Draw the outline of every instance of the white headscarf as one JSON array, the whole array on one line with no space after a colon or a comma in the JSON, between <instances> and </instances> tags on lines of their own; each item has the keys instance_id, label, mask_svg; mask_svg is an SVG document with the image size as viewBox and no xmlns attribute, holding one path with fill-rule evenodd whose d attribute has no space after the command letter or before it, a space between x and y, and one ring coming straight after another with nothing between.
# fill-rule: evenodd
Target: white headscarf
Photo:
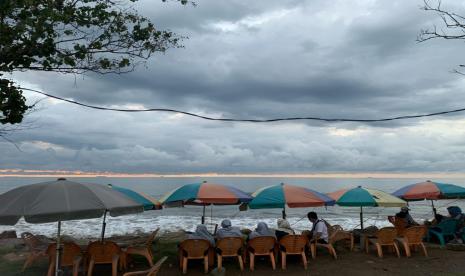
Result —
<instances>
[{"instance_id":1,"label":"white headscarf","mask_svg":"<svg viewBox=\"0 0 465 276\"><path fill-rule=\"evenodd\" d=\"M289 234L295 234L294 230L291 227L288 221L284 219L280 218L277 221L277 228L276 230L288 233Z\"/></svg>"},{"instance_id":2,"label":"white headscarf","mask_svg":"<svg viewBox=\"0 0 465 276\"><path fill-rule=\"evenodd\" d=\"M272 231L270 230L265 222L260 222L257 224L257 228L249 235L249 239L252 239L258 237L267 236L276 237L274 231Z\"/></svg>"},{"instance_id":3,"label":"white headscarf","mask_svg":"<svg viewBox=\"0 0 465 276\"><path fill-rule=\"evenodd\" d=\"M209 233L205 225L199 224L201 225L198 225L194 233L190 234L188 237L188 239L203 239L209 241L212 246L216 245L215 244L215 241L213 236Z\"/></svg>"},{"instance_id":4,"label":"white headscarf","mask_svg":"<svg viewBox=\"0 0 465 276\"><path fill-rule=\"evenodd\" d=\"M221 222L221 228L217 232L217 238L220 239L226 237L242 237L242 233L241 233L239 228L235 227L232 227L232 224L230 220L226 219Z\"/></svg>"}]
</instances>

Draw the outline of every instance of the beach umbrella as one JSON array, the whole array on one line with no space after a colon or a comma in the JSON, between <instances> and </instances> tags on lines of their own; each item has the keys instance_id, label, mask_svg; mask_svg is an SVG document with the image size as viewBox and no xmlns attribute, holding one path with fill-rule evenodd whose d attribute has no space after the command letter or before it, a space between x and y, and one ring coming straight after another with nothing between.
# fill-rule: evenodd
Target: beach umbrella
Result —
<instances>
[{"instance_id":1,"label":"beach umbrella","mask_svg":"<svg viewBox=\"0 0 465 276\"><path fill-rule=\"evenodd\" d=\"M290 208L308 207L327 206L335 205L335 200L322 193L303 187L282 183L282 184L265 187L258 190L252 194L253 200L247 204L250 209L256 209L279 208L283 209L282 213L284 220L286 217L285 209L286 205Z\"/></svg>"},{"instance_id":2,"label":"beach umbrella","mask_svg":"<svg viewBox=\"0 0 465 276\"><path fill-rule=\"evenodd\" d=\"M121 187L110 184L108 184L109 187L117 191L122 193L133 200L134 201L139 203L143 206L145 211L152 210L158 210L162 209L162 206L160 202L154 198L144 193L133 190L126 188Z\"/></svg>"},{"instance_id":3,"label":"beach umbrella","mask_svg":"<svg viewBox=\"0 0 465 276\"><path fill-rule=\"evenodd\" d=\"M357 188L340 190L327 195L335 200L336 200L336 204L340 206L356 207L360 207L360 225L363 230L363 207L402 207L408 205L405 201L388 193L378 190L365 188L358 186Z\"/></svg>"},{"instance_id":4,"label":"beach umbrella","mask_svg":"<svg viewBox=\"0 0 465 276\"><path fill-rule=\"evenodd\" d=\"M205 221L205 206L213 204L214 205L233 205L251 201L252 197L248 194L234 187L220 184L209 183L205 181L204 182L184 185L171 191L166 194L159 200L161 204L169 206L198 205L203 206L203 213L201 221L203 225Z\"/></svg>"},{"instance_id":5,"label":"beach umbrella","mask_svg":"<svg viewBox=\"0 0 465 276\"><path fill-rule=\"evenodd\" d=\"M451 184L440 183L427 180L427 181L419 183L408 185L401 188L393 193L392 194L407 201L431 200L432 210L433 208L433 214L436 215L436 211L433 200L447 199L460 198L465 198L465 188L457 185Z\"/></svg>"},{"instance_id":6,"label":"beach umbrella","mask_svg":"<svg viewBox=\"0 0 465 276\"><path fill-rule=\"evenodd\" d=\"M71 220L98 218L107 213L108 211L111 216L117 216L136 213L143 211L143 206L135 202L126 196L104 185L92 184L86 184L69 181L63 178L59 178L58 180L23 186L13 189L5 193L0 195L0 224L5 225L15 225L22 216L27 223L43 223L58 222L57 239L57 257L55 275L59 275L61 222Z\"/></svg>"}]
</instances>

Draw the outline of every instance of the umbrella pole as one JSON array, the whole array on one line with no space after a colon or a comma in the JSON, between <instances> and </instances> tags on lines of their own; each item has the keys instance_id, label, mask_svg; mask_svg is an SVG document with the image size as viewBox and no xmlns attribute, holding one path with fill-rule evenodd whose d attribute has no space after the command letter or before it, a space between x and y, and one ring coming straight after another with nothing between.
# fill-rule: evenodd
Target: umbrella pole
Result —
<instances>
[{"instance_id":1,"label":"umbrella pole","mask_svg":"<svg viewBox=\"0 0 465 276\"><path fill-rule=\"evenodd\" d=\"M434 204L433 200L431 200L431 204L433 212L433 216L436 217L437 212L435 207Z\"/></svg>"},{"instance_id":2,"label":"umbrella pole","mask_svg":"<svg viewBox=\"0 0 465 276\"><path fill-rule=\"evenodd\" d=\"M61 226L61 221L58 221L57 239L56 246L56 252L55 271L55 276L61 275L61 267L60 263L61 259L61 246L60 242Z\"/></svg>"},{"instance_id":3,"label":"umbrella pole","mask_svg":"<svg viewBox=\"0 0 465 276\"><path fill-rule=\"evenodd\" d=\"M106 218L107 210L105 210L103 218L102 228L101 237L101 242L105 241L104 240L105 233L106 227Z\"/></svg>"},{"instance_id":4,"label":"umbrella pole","mask_svg":"<svg viewBox=\"0 0 465 276\"><path fill-rule=\"evenodd\" d=\"M284 205L282 212L282 218L285 219L286 219L286 212L285 207Z\"/></svg>"},{"instance_id":5,"label":"umbrella pole","mask_svg":"<svg viewBox=\"0 0 465 276\"><path fill-rule=\"evenodd\" d=\"M203 213L201 219L201 224L205 224L205 210L206 208L204 204L203 206Z\"/></svg>"},{"instance_id":6,"label":"umbrella pole","mask_svg":"<svg viewBox=\"0 0 465 276\"><path fill-rule=\"evenodd\" d=\"M364 207L360 206L360 225L362 230L364 229L363 222L363 208Z\"/></svg>"}]
</instances>

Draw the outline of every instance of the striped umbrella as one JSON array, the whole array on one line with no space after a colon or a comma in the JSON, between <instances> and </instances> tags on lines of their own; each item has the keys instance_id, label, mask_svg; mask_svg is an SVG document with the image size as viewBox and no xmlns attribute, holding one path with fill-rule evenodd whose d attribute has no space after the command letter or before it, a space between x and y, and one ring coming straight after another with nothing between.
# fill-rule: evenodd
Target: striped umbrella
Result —
<instances>
[{"instance_id":1,"label":"striped umbrella","mask_svg":"<svg viewBox=\"0 0 465 276\"><path fill-rule=\"evenodd\" d=\"M144 193L121 187L110 184L108 184L108 186L117 191L122 193L133 200L134 201L144 206L144 210L157 210L162 209L162 206L160 202L152 197Z\"/></svg>"},{"instance_id":2,"label":"striped umbrella","mask_svg":"<svg viewBox=\"0 0 465 276\"><path fill-rule=\"evenodd\" d=\"M251 201L252 197L248 194L234 187L219 184L209 183L205 181L201 183L189 184L180 187L166 194L160 199L160 203L164 205L199 205L203 206L202 224L205 222L205 205L233 205Z\"/></svg>"},{"instance_id":3,"label":"striped umbrella","mask_svg":"<svg viewBox=\"0 0 465 276\"><path fill-rule=\"evenodd\" d=\"M433 213L436 214L436 209L435 209L433 200L445 199L460 198L465 198L465 188L457 185L451 184L440 183L427 180L427 181L419 183L408 185L394 192L393 195L408 201L427 200L431 200L432 207L433 209Z\"/></svg>"},{"instance_id":4,"label":"striped umbrella","mask_svg":"<svg viewBox=\"0 0 465 276\"><path fill-rule=\"evenodd\" d=\"M405 201L387 193L379 190L364 188L358 186L357 188L340 190L332 193L329 193L328 196L334 199L339 206L360 207L360 225L363 230L363 207L367 206L376 207L402 207L408 205Z\"/></svg>"},{"instance_id":5,"label":"striped umbrella","mask_svg":"<svg viewBox=\"0 0 465 276\"><path fill-rule=\"evenodd\" d=\"M252 209L281 208L283 209L283 218L286 218L285 208L286 204L290 208L308 207L327 206L335 205L335 200L322 193L303 187L281 183L282 184L265 187L258 190L251 195L255 198L247 205Z\"/></svg>"}]
</instances>

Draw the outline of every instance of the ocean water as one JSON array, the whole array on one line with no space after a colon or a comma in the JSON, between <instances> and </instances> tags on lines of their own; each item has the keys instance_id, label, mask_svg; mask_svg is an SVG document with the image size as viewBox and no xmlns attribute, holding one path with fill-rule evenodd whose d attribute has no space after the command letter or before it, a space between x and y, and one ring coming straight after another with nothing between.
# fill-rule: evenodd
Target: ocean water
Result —
<instances>
[{"instance_id":1,"label":"ocean water","mask_svg":"<svg viewBox=\"0 0 465 276\"><path fill-rule=\"evenodd\" d=\"M198 178L176 177L164 178L113 178L109 177L81 178L76 177L69 180L102 184L113 184L146 193L156 198L160 198L163 194L177 187L191 183L197 183L205 180L209 182L230 185L251 193L261 187L278 184L283 182L310 188L325 193L331 192L339 189L360 186L391 192L405 185L421 182L426 180L407 178L403 179L361 178L357 179L353 178L346 179L338 178L299 178L257 177L246 178L238 177L218 177ZM117 217L109 217L107 221L106 236L129 234L139 232L149 232L159 227L163 231L170 231L183 230L192 231L200 221L203 207L189 206L178 208L166 208L162 210L148 211L140 214ZM313 208L287 208L288 221L298 232L312 227L306 218L306 213L312 210L332 224L338 224L347 229L359 228L360 220L359 216L360 208L356 207L346 207L333 206ZM238 206L209 206L206 210L206 223L219 224L223 218L230 218L234 226L253 229L259 221L265 221L271 227L276 226L276 219L281 217L281 209L266 209L239 211ZM62 233L68 235L84 238L96 238L100 235L102 219L90 219L92 220L68 221L62 223ZM372 207L364 207L364 226L374 225L380 227L389 225L386 216L395 214L399 208ZM29 224L22 220L14 226L0 226L0 232L7 230L15 230L19 233L27 231L48 236L55 236L57 223L39 224ZM54 178L32 177L0 177L0 194L21 185L32 184L55 179ZM431 202L427 201L409 202L412 216L419 222L432 218ZM446 207L452 204L460 206L465 211L465 200L443 200L434 202L439 214L447 214ZM460 185L465 187L465 179L435 179L435 181Z\"/></svg>"}]
</instances>

